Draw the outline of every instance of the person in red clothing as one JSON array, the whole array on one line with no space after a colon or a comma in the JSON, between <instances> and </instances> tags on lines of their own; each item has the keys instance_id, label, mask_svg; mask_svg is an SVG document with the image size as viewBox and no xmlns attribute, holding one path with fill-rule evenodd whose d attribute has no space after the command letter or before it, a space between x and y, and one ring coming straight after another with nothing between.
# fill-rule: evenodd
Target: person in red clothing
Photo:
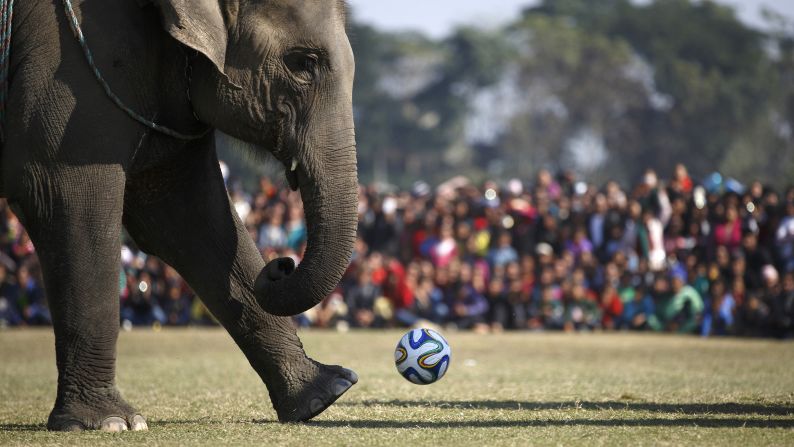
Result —
<instances>
[{"instance_id":1,"label":"person in red clothing","mask_svg":"<svg viewBox=\"0 0 794 447\"><path fill-rule=\"evenodd\" d=\"M395 311L402 309L412 309L414 304L414 293L408 285L406 279L406 273L404 268L400 262L394 259L388 260L386 280L383 284L383 295L388 298Z\"/></svg>"},{"instance_id":2,"label":"person in red clothing","mask_svg":"<svg viewBox=\"0 0 794 447\"><path fill-rule=\"evenodd\" d=\"M677 183L682 192L686 193L690 193L693 188L693 182L691 178L688 173L687 169L684 164L679 163L675 165L674 176L673 182Z\"/></svg>"},{"instance_id":3,"label":"person in red clothing","mask_svg":"<svg viewBox=\"0 0 794 447\"><path fill-rule=\"evenodd\" d=\"M612 285L607 285L602 292L600 302L602 310L602 324L604 329L611 330L616 329L621 323L623 311L623 304L617 291Z\"/></svg>"}]
</instances>

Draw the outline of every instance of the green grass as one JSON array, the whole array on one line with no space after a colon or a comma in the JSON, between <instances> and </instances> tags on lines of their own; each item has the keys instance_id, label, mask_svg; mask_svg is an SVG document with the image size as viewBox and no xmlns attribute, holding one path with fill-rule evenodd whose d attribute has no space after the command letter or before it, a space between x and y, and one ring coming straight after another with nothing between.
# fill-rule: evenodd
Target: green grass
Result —
<instances>
[{"instance_id":1,"label":"green grass","mask_svg":"<svg viewBox=\"0 0 794 447\"><path fill-rule=\"evenodd\" d=\"M56 376L52 334L48 331L0 331L0 445L50 445L142 443L148 445L404 445L615 445L763 445L794 444L794 344L771 341L690 338L644 335L614 335L512 334L484 336L467 333L446 333L454 354L448 375L436 385L414 386L400 377L394 368L392 353L400 332L304 332L301 336L310 355L323 362L343 364L359 372L359 384L311 424L277 424L265 388L228 336L219 330L136 331L120 334L117 382L125 397L142 411L149 421L149 432L113 434L97 433L48 433L43 426L54 399Z\"/></svg>"}]
</instances>

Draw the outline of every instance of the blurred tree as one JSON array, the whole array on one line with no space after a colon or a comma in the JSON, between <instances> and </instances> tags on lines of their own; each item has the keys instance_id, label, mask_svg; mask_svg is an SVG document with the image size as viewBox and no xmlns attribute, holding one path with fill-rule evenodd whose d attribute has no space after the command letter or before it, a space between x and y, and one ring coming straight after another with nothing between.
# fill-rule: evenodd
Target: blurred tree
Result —
<instances>
[{"instance_id":1,"label":"blurred tree","mask_svg":"<svg viewBox=\"0 0 794 447\"><path fill-rule=\"evenodd\" d=\"M747 165L739 159L751 159L760 153L779 154L780 140L773 136L777 113L771 103L781 90L775 66L766 48L766 35L741 23L732 8L710 1L668 0L639 4L624 0L612 0L595 3L582 0L545 0L538 7L525 10L525 17L543 16L560 18L594 39L602 36L628 44L638 57L650 64L653 90L646 106L623 116L620 123L613 123L642 138L641 146L630 140L609 146L611 158L622 161L621 172L637 175L648 165L668 173L676 162L685 162L695 174L703 175L710 171L731 166L736 169ZM752 172L781 173L776 163L759 163L756 158L755 169L744 169L743 175Z\"/></svg>"},{"instance_id":2,"label":"blurred tree","mask_svg":"<svg viewBox=\"0 0 794 447\"><path fill-rule=\"evenodd\" d=\"M502 141L504 156L509 159L511 168L506 173L512 175L525 175L542 167L555 169L574 168L592 175L598 170L623 180L622 169L603 169L612 146L637 147L639 137L628 124L628 116L636 110L648 108L647 68L632 52L630 47L622 41L586 32L565 19L538 14L528 14L510 28L510 34L522 49L516 63L518 69L517 86L524 106L513 119Z\"/></svg>"},{"instance_id":3,"label":"blurred tree","mask_svg":"<svg viewBox=\"0 0 794 447\"><path fill-rule=\"evenodd\" d=\"M479 90L499 80L509 53L509 47L500 34L469 27L459 29L443 42L434 42L414 33L381 33L368 26L354 24L351 33L357 68L354 96L361 178L365 181L377 180L408 184L420 177L437 182L462 171L477 175L477 169L472 169L473 153L466 140L464 126L472 96Z\"/></svg>"}]
</instances>

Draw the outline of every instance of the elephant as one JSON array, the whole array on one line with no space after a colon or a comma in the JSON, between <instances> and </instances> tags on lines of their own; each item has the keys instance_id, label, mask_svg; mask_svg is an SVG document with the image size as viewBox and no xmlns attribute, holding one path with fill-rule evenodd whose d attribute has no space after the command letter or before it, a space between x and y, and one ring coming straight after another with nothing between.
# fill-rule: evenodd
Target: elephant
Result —
<instances>
[{"instance_id":1,"label":"elephant","mask_svg":"<svg viewBox=\"0 0 794 447\"><path fill-rule=\"evenodd\" d=\"M322 412L359 380L354 372L341 366L321 364L308 357L289 317L315 306L336 287L350 260L357 231L358 186L352 100L354 58L346 32L347 9L344 0L17 0L13 15L7 108L0 166L0 191L27 229L37 250L53 322L58 379L56 401L46 424L49 430L146 430L146 418L123 399L115 384L116 345L119 329L120 234L125 230L139 248L175 267L234 340L263 381L280 422L305 422ZM307 249L298 267L288 257L265 262L233 208L220 173L213 134L217 130L251 144L254 155L271 156L284 166L288 184L302 196L308 229ZM70 27L72 18L82 31L83 42ZM118 100L117 104L97 79L104 81ZM89 64L84 49L88 47L94 60Z\"/></svg>"}]
</instances>

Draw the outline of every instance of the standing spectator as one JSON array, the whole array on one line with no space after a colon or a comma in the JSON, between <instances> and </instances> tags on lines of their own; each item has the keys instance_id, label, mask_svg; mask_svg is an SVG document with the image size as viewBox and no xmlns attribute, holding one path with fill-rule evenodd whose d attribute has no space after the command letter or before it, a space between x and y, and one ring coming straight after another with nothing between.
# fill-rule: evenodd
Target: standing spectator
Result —
<instances>
[{"instance_id":1,"label":"standing spectator","mask_svg":"<svg viewBox=\"0 0 794 447\"><path fill-rule=\"evenodd\" d=\"M794 202L787 202L785 209L785 214L780 223L775 234L775 238L779 263L785 273L794 271Z\"/></svg>"}]
</instances>

